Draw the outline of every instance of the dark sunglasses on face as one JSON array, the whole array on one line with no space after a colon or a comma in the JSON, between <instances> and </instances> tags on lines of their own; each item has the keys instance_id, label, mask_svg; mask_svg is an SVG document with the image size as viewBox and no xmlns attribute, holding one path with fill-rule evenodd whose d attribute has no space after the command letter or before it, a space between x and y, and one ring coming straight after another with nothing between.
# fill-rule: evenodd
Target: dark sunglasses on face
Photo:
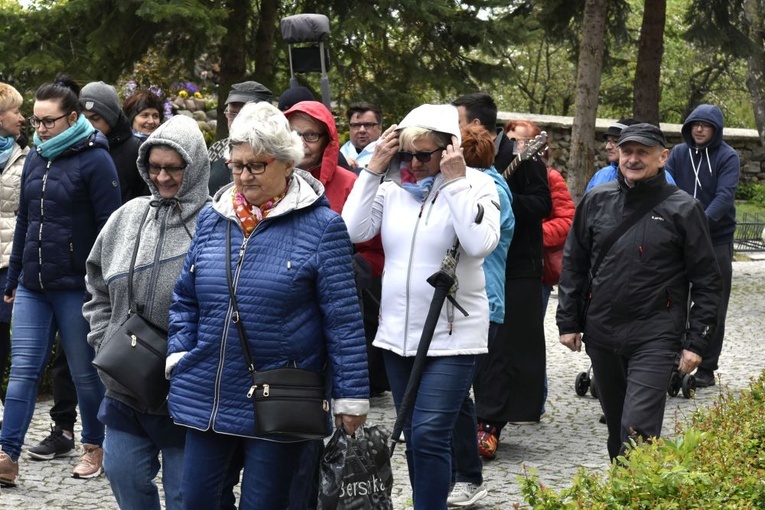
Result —
<instances>
[{"instance_id":1,"label":"dark sunglasses on face","mask_svg":"<svg viewBox=\"0 0 765 510\"><path fill-rule=\"evenodd\" d=\"M432 159L432 155L436 152L446 150L443 148L438 148L431 151L419 151L414 153L406 151L399 151L398 155L401 161L406 162L411 162L415 158L422 163L427 163Z\"/></svg>"}]
</instances>

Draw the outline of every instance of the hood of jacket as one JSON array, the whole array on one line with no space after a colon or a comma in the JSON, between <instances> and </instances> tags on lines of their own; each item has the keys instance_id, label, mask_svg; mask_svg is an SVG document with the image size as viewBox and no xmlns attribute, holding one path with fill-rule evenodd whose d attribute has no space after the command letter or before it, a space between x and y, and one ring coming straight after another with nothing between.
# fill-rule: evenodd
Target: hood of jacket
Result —
<instances>
[{"instance_id":1,"label":"hood of jacket","mask_svg":"<svg viewBox=\"0 0 765 510\"><path fill-rule=\"evenodd\" d=\"M183 115L176 115L158 127L139 148L137 164L139 173L148 186L152 196L152 205L160 206L169 202L177 203L181 212L181 220L185 223L188 218L195 217L199 209L204 206L209 197L208 186L210 171L210 164L204 138L196 121ZM148 175L148 159L151 148L156 146L168 146L180 154L187 166L184 172L182 182L174 199L162 199L155 185Z\"/></svg>"},{"instance_id":2,"label":"hood of jacket","mask_svg":"<svg viewBox=\"0 0 765 510\"><path fill-rule=\"evenodd\" d=\"M127 140L133 138L133 131L129 120L123 111L120 109L117 121L108 134L107 139L111 150L125 142Z\"/></svg>"},{"instance_id":3,"label":"hood of jacket","mask_svg":"<svg viewBox=\"0 0 765 510\"><path fill-rule=\"evenodd\" d=\"M689 147L698 148L715 148L720 146L723 140L723 136L724 120L722 112L718 106L707 104L703 104L696 107L686 119L681 130L682 135ZM692 123L700 121L705 122L714 126L714 133L710 141L704 146L697 147L692 136Z\"/></svg>"},{"instance_id":4,"label":"hood of jacket","mask_svg":"<svg viewBox=\"0 0 765 510\"><path fill-rule=\"evenodd\" d=\"M329 138L329 142L324 150L320 167L317 172L315 167L306 169L316 176L322 185L326 185L331 179L337 169L338 163L338 157L340 144L336 126L333 116L323 103L316 101L301 101L293 106L285 112L285 116L289 119L291 115L297 112L301 112L324 124L326 130Z\"/></svg>"},{"instance_id":5,"label":"hood of jacket","mask_svg":"<svg viewBox=\"0 0 765 510\"><path fill-rule=\"evenodd\" d=\"M449 104L424 104L415 108L406 115L397 126L397 132L409 127L419 127L452 135L457 138L457 145L461 147L461 137L459 125L459 117L457 108ZM390 163L384 179L402 185L401 174L400 161L398 157L394 156Z\"/></svg>"},{"instance_id":6,"label":"hood of jacket","mask_svg":"<svg viewBox=\"0 0 765 510\"><path fill-rule=\"evenodd\" d=\"M325 195L325 190L323 185L307 171L295 168L285 196L269 214L269 217L286 214L295 210L311 207L315 205L321 205L329 207L329 202ZM232 182L219 190L213 198L213 208L226 218L239 221L233 207L232 193L236 183Z\"/></svg>"}]
</instances>

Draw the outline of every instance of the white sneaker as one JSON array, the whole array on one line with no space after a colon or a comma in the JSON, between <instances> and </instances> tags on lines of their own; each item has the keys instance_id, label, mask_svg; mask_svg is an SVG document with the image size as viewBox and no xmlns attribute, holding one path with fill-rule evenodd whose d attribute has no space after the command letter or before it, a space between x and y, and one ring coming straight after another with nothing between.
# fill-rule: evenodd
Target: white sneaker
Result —
<instances>
[{"instance_id":1,"label":"white sneaker","mask_svg":"<svg viewBox=\"0 0 765 510\"><path fill-rule=\"evenodd\" d=\"M447 505L451 506L464 507L470 506L487 496L488 492L486 488L485 484L477 485L466 482L456 482L447 500Z\"/></svg>"}]
</instances>

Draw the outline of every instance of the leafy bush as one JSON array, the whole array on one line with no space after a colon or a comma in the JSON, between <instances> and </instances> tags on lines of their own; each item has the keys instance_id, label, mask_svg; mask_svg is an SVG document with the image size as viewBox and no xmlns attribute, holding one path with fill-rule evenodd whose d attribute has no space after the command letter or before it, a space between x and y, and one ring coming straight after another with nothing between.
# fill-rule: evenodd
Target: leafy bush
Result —
<instances>
[{"instance_id":1,"label":"leafy bush","mask_svg":"<svg viewBox=\"0 0 765 510\"><path fill-rule=\"evenodd\" d=\"M756 183L745 183L738 186L736 194L736 199L741 200L751 201L760 206L761 207L765 207L765 185Z\"/></svg>"},{"instance_id":2,"label":"leafy bush","mask_svg":"<svg viewBox=\"0 0 765 510\"><path fill-rule=\"evenodd\" d=\"M527 503L534 509L579 509L756 509L765 508L765 397L765 375L761 375L759 380L752 381L749 389L736 398L730 394L722 394L711 408L696 411L691 421L674 439L662 439L632 445L625 456L620 458L605 475L581 470L574 478L570 488L557 492L541 485L533 474L521 478L522 492Z\"/></svg>"}]
</instances>

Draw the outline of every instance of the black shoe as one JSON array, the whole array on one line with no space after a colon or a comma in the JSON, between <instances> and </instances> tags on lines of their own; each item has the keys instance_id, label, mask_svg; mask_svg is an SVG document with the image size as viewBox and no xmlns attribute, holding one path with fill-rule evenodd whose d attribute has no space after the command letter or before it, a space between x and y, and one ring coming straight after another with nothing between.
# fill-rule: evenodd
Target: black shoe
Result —
<instances>
[{"instance_id":1,"label":"black shoe","mask_svg":"<svg viewBox=\"0 0 765 510\"><path fill-rule=\"evenodd\" d=\"M694 375L695 375L696 384L696 388L703 388L713 386L716 384L715 376L713 371L701 368L698 368Z\"/></svg>"},{"instance_id":2,"label":"black shoe","mask_svg":"<svg viewBox=\"0 0 765 510\"><path fill-rule=\"evenodd\" d=\"M605 414L601 414L601 415L599 419L599 423L604 424L607 422Z\"/></svg>"},{"instance_id":3,"label":"black shoe","mask_svg":"<svg viewBox=\"0 0 765 510\"><path fill-rule=\"evenodd\" d=\"M63 429L60 427L51 427L51 433L36 446L28 449L29 457L35 460L49 460L59 457L66 457L76 455L74 438L66 438L63 434Z\"/></svg>"}]
</instances>

